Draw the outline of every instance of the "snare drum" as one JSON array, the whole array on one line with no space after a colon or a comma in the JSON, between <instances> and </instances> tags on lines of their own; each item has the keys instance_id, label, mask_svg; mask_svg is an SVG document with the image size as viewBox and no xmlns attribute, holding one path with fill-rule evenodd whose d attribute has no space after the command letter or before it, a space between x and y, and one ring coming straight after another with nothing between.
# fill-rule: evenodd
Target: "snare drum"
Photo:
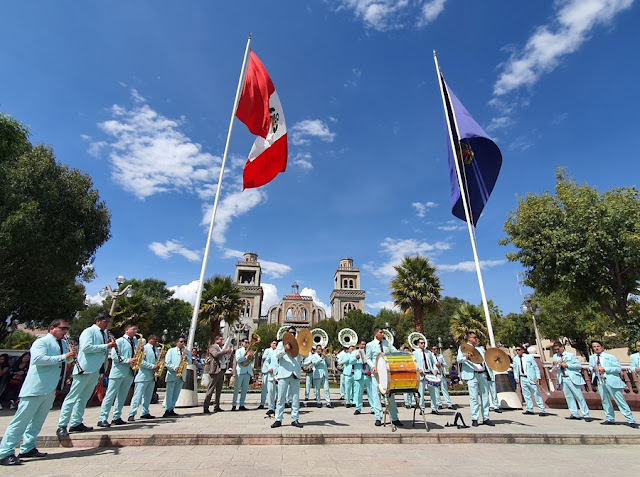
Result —
<instances>
[{"instance_id":1,"label":"snare drum","mask_svg":"<svg viewBox=\"0 0 640 477\"><path fill-rule=\"evenodd\" d=\"M376 359L376 366L378 385L380 392L385 395L391 392L417 392L419 385L419 378L418 365L415 358L412 354L400 353L379 354Z\"/></svg>"},{"instance_id":2,"label":"snare drum","mask_svg":"<svg viewBox=\"0 0 640 477\"><path fill-rule=\"evenodd\" d=\"M426 373L423 375L423 379L426 385L434 386L436 387L440 386L441 382L441 378L440 377L430 373Z\"/></svg>"}]
</instances>

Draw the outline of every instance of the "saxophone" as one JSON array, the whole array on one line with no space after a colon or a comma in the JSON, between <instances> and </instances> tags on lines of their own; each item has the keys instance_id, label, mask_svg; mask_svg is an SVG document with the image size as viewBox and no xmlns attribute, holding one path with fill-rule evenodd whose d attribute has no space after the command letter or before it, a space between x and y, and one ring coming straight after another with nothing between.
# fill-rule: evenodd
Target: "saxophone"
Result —
<instances>
[{"instance_id":1,"label":"saxophone","mask_svg":"<svg viewBox=\"0 0 640 477\"><path fill-rule=\"evenodd\" d=\"M183 348L183 352L181 356L181 360L179 364L176 369L176 376L181 379L183 375L188 363L187 358L187 354L188 350L184 349Z\"/></svg>"},{"instance_id":2,"label":"saxophone","mask_svg":"<svg viewBox=\"0 0 640 477\"><path fill-rule=\"evenodd\" d=\"M255 345L261 341L260 335L253 333L251 337L251 342L245 353L247 360L241 363L240 362L240 366L245 367L250 366L253 362L255 352L250 349L256 346Z\"/></svg>"},{"instance_id":3,"label":"saxophone","mask_svg":"<svg viewBox=\"0 0 640 477\"><path fill-rule=\"evenodd\" d=\"M161 376L166 366L165 356L167 351L166 346L165 344L160 344L160 352L158 358L156 362L159 365L158 369L154 372L154 377L157 378Z\"/></svg>"},{"instance_id":4,"label":"saxophone","mask_svg":"<svg viewBox=\"0 0 640 477\"><path fill-rule=\"evenodd\" d=\"M146 341L140 333L140 338L139 338L133 359L135 360L131 365L131 369L134 371L139 371L145 356L144 348Z\"/></svg>"}]
</instances>

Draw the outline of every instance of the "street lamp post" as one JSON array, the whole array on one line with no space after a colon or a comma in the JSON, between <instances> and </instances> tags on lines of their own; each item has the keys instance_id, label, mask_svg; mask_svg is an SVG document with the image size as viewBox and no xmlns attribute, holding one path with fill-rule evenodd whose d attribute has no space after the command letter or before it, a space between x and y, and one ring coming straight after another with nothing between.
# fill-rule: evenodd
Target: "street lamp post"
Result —
<instances>
[{"instance_id":1,"label":"street lamp post","mask_svg":"<svg viewBox=\"0 0 640 477\"><path fill-rule=\"evenodd\" d=\"M543 352L542 346L542 342L540 334L537 325L536 316L540 316L542 314L542 310L533 302L533 295L529 294L524 297L521 309L523 313L531 313L532 318L533 320L534 330L536 337L537 347L542 363L546 362L545 361L545 356Z\"/></svg>"},{"instance_id":2,"label":"street lamp post","mask_svg":"<svg viewBox=\"0 0 640 477\"><path fill-rule=\"evenodd\" d=\"M109 295L112 299L112 302L110 310L110 315L113 316L114 311L117 298L118 298L124 295L128 298L130 298L133 296L134 292L132 285L127 285L124 289L120 290L121 285L126 281L125 276L120 275L116 278L117 286L114 291L108 284L102 289L101 289L99 293L101 297L105 298Z\"/></svg>"}]
</instances>

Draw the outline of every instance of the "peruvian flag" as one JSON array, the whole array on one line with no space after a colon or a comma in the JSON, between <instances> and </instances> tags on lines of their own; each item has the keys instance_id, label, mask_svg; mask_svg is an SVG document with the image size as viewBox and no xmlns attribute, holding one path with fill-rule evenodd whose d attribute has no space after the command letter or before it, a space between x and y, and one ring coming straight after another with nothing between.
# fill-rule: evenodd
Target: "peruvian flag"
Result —
<instances>
[{"instance_id":1,"label":"peruvian flag","mask_svg":"<svg viewBox=\"0 0 640 477\"><path fill-rule=\"evenodd\" d=\"M288 149L286 124L281 104L270 77L265 68L254 52L250 50L250 55L242 92L236 113L237 117L248 127L249 131L257 136L245 165L243 173L243 185L245 189L263 186L275 178L277 174L286 170Z\"/></svg>"}]
</instances>

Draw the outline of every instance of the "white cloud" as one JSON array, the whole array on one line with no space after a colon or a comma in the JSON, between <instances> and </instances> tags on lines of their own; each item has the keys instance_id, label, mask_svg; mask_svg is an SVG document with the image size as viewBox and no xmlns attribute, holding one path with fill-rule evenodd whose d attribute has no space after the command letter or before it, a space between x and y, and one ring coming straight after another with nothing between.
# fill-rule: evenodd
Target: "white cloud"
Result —
<instances>
[{"instance_id":1,"label":"white cloud","mask_svg":"<svg viewBox=\"0 0 640 477\"><path fill-rule=\"evenodd\" d=\"M305 170L309 170L313 168L313 164L311 162L312 157L310 153L307 152L303 153L297 153L292 160L293 164L298 166Z\"/></svg>"},{"instance_id":2,"label":"white cloud","mask_svg":"<svg viewBox=\"0 0 640 477\"><path fill-rule=\"evenodd\" d=\"M258 256L258 261L260 264L262 272L267 276L274 278L281 278L293 269L288 265L262 259ZM229 249L224 249L224 258L243 258L245 252Z\"/></svg>"},{"instance_id":3,"label":"white cloud","mask_svg":"<svg viewBox=\"0 0 640 477\"><path fill-rule=\"evenodd\" d=\"M619 13L629 8L634 0L570 0L559 2L555 2L556 10L555 16L549 24L538 27L521 51L514 53L511 57L503 66L503 71L494 86L494 96L502 96L523 86L531 86L536 83L543 74L553 71L559 64L562 57L578 50L584 42L589 39L594 28L602 24L608 24Z\"/></svg>"},{"instance_id":4,"label":"white cloud","mask_svg":"<svg viewBox=\"0 0 640 477\"><path fill-rule=\"evenodd\" d=\"M448 272L464 271L465 272L476 272L474 261L464 261L459 263L451 265L437 265L437 269L441 271ZM480 266L482 270L489 268L506 264L507 260L504 259L500 260L484 260L480 261Z\"/></svg>"},{"instance_id":5,"label":"white cloud","mask_svg":"<svg viewBox=\"0 0 640 477\"><path fill-rule=\"evenodd\" d=\"M419 254L432 256L446 250L451 249L451 244L444 242L437 242L433 244L426 242L420 242L414 239L398 239L386 238L381 244L382 249L381 253L389 257L387 262L381 265L370 263L363 265L363 268L367 270L375 276L382 279L388 279L394 277L396 273L394 266L399 265L404 257Z\"/></svg>"},{"instance_id":6,"label":"white cloud","mask_svg":"<svg viewBox=\"0 0 640 477\"><path fill-rule=\"evenodd\" d=\"M331 317L331 309L329 305L327 305L318 299L316 290L310 288L304 287L300 292L300 296L308 296L312 297L315 304L323 308L326 312L327 317Z\"/></svg>"},{"instance_id":7,"label":"white cloud","mask_svg":"<svg viewBox=\"0 0 640 477\"><path fill-rule=\"evenodd\" d=\"M380 310L384 308L385 309L392 310L396 312L400 311L399 307L395 306L395 303L392 301L379 301L381 302L370 303L366 303L366 307L372 310Z\"/></svg>"},{"instance_id":8,"label":"white cloud","mask_svg":"<svg viewBox=\"0 0 640 477\"><path fill-rule=\"evenodd\" d=\"M89 304L101 304L104 300L106 298L104 298L98 293L95 295L85 295L85 302Z\"/></svg>"},{"instance_id":9,"label":"white cloud","mask_svg":"<svg viewBox=\"0 0 640 477\"><path fill-rule=\"evenodd\" d=\"M291 134L291 142L295 145L304 145L310 142L310 137L319 139L325 142L332 142L336 135L330 131L328 125L322 120L317 119L315 120L303 120L293 125L290 130Z\"/></svg>"},{"instance_id":10,"label":"white cloud","mask_svg":"<svg viewBox=\"0 0 640 477\"><path fill-rule=\"evenodd\" d=\"M261 283L263 290L263 298L261 310L261 314L262 316L266 315L270 307L280 303L280 299L278 295L277 287L275 285L267 283Z\"/></svg>"},{"instance_id":11,"label":"white cloud","mask_svg":"<svg viewBox=\"0 0 640 477\"><path fill-rule=\"evenodd\" d=\"M155 254L163 259L167 259L176 254L180 255L190 261L196 261L200 260L200 252L187 249L177 241L169 240L164 244L157 242L153 242L149 245L149 249Z\"/></svg>"},{"instance_id":12,"label":"white cloud","mask_svg":"<svg viewBox=\"0 0 640 477\"><path fill-rule=\"evenodd\" d=\"M438 206L438 204L430 201L425 203L416 202L412 203L412 207L416 208L416 213L418 217L424 217L426 213L429 208L433 208Z\"/></svg>"},{"instance_id":13,"label":"white cloud","mask_svg":"<svg viewBox=\"0 0 640 477\"><path fill-rule=\"evenodd\" d=\"M360 79L362 75L362 71L356 68L352 68L352 74L351 78L346 81L344 85L346 87L354 87L358 86ZM329 120L333 119L330 116Z\"/></svg>"},{"instance_id":14,"label":"white cloud","mask_svg":"<svg viewBox=\"0 0 640 477\"><path fill-rule=\"evenodd\" d=\"M181 299L195 305L196 294L198 288L199 280L195 280L185 285L181 285L171 286L167 288L170 290L175 292L172 298L177 299Z\"/></svg>"},{"instance_id":15,"label":"white cloud","mask_svg":"<svg viewBox=\"0 0 640 477\"><path fill-rule=\"evenodd\" d=\"M492 132L498 130L507 128L513 124L513 119L508 116L501 116L492 118L491 122L486 129L488 132Z\"/></svg>"},{"instance_id":16,"label":"white cloud","mask_svg":"<svg viewBox=\"0 0 640 477\"><path fill-rule=\"evenodd\" d=\"M339 6L336 10L349 10L353 12L356 18L364 22L366 27L379 31L397 30L407 27L423 27L435 20L443 11L446 0L419 0L415 1L403 0L335 0Z\"/></svg>"},{"instance_id":17,"label":"white cloud","mask_svg":"<svg viewBox=\"0 0 640 477\"><path fill-rule=\"evenodd\" d=\"M145 103L143 98L136 90L132 90L132 95L137 105L130 109L117 105L110 107L111 119L98 124L99 128L108 136L109 140L92 142L89 147L89 152L93 155L97 155L103 150L108 150L110 160L113 166L112 179L141 200L154 194L170 191L180 191L197 192L202 185L215 181L219 173L221 159L203 151L200 145L194 142L179 130L185 119L175 120L164 117Z\"/></svg>"},{"instance_id":18,"label":"white cloud","mask_svg":"<svg viewBox=\"0 0 640 477\"><path fill-rule=\"evenodd\" d=\"M437 227L438 230L447 231L455 231L466 230L467 226L459 222L461 221L454 220L450 220L446 222L446 225L442 225Z\"/></svg>"},{"instance_id":19,"label":"white cloud","mask_svg":"<svg viewBox=\"0 0 640 477\"><path fill-rule=\"evenodd\" d=\"M447 0L428 0L422 7L422 14L420 19L419 17L418 26L420 27L425 26L432 22L444 11L444 7Z\"/></svg>"}]
</instances>

